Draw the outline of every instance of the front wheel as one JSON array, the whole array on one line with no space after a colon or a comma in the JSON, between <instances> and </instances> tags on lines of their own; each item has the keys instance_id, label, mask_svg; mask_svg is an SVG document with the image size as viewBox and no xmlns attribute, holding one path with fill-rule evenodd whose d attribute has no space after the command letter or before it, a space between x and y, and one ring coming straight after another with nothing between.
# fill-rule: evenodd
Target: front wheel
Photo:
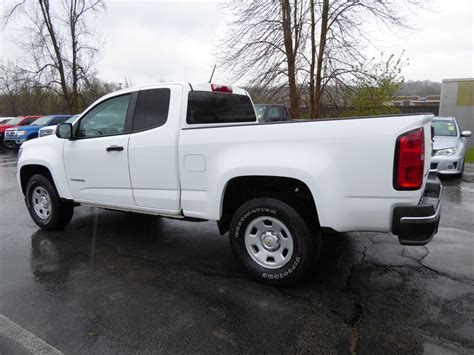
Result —
<instances>
[{"instance_id":1,"label":"front wheel","mask_svg":"<svg viewBox=\"0 0 474 355\"><path fill-rule=\"evenodd\" d=\"M230 242L233 253L250 274L267 283L280 286L290 285L302 280L311 269L319 253L320 243L320 236L319 227L313 234L305 221L297 211L285 202L272 198L257 198L246 202L236 211L232 219L230 229Z\"/></svg>"},{"instance_id":2,"label":"front wheel","mask_svg":"<svg viewBox=\"0 0 474 355\"><path fill-rule=\"evenodd\" d=\"M61 229L69 223L72 218L74 208L73 204L61 201L61 200L53 184L47 178L42 175L37 174L32 176L28 182L26 190L26 203L31 217L38 226L45 230L54 230Z\"/></svg>"}]
</instances>

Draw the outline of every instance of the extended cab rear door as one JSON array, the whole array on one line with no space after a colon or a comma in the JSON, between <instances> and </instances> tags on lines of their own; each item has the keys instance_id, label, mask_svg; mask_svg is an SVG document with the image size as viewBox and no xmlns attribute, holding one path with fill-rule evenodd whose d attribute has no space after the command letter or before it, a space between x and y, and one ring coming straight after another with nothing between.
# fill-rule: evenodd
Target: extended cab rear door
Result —
<instances>
[{"instance_id":1,"label":"extended cab rear door","mask_svg":"<svg viewBox=\"0 0 474 355\"><path fill-rule=\"evenodd\" d=\"M142 88L138 94L134 115L132 131L128 148L130 175L134 198L137 206L157 210L162 213L177 214L180 210L180 191L178 157L178 149L179 123L183 91L182 86L178 84L174 85L159 85L148 88Z\"/></svg>"}]
</instances>

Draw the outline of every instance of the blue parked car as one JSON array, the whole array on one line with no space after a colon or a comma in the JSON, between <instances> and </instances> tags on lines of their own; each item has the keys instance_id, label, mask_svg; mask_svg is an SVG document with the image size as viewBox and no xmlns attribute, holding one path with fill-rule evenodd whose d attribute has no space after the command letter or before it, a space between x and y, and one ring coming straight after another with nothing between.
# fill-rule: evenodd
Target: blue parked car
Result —
<instances>
[{"instance_id":1,"label":"blue parked car","mask_svg":"<svg viewBox=\"0 0 474 355\"><path fill-rule=\"evenodd\" d=\"M39 130L43 127L50 126L54 126L64 122L73 115L50 115L48 116L44 116L38 119L28 126L23 126L7 129L5 133L4 143L7 148L17 148L21 146L25 141L32 139L37 138Z\"/></svg>"}]
</instances>

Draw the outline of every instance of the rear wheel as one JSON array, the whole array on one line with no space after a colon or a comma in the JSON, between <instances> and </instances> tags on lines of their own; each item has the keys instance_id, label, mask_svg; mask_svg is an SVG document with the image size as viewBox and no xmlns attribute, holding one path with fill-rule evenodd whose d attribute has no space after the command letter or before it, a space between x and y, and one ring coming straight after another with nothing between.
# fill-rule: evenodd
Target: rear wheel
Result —
<instances>
[{"instance_id":1,"label":"rear wheel","mask_svg":"<svg viewBox=\"0 0 474 355\"><path fill-rule=\"evenodd\" d=\"M302 280L311 269L319 253L320 243L320 233L318 227L313 234L302 216L292 207L285 202L272 198L256 198L245 203L236 211L232 219L230 229L230 241L233 253L250 274L262 281L275 285L290 285Z\"/></svg>"},{"instance_id":2,"label":"rear wheel","mask_svg":"<svg viewBox=\"0 0 474 355\"><path fill-rule=\"evenodd\" d=\"M32 176L28 182L26 190L26 203L31 217L38 226L45 230L54 230L61 229L69 223L72 218L74 208L73 204L67 202L61 201L56 189L49 179L39 174L37 174Z\"/></svg>"}]
</instances>

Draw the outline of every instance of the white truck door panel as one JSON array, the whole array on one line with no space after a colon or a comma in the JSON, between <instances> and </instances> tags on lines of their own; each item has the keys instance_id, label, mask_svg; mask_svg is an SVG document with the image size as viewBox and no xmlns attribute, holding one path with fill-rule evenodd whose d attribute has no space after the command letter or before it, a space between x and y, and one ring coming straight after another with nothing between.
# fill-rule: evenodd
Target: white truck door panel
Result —
<instances>
[{"instance_id":1,"label":"white truck door panel","mask_svg":"<svg viewBox=\"0 0 474 355\"><path fill-rule=\"evenodd\" d=\"M66 174L73 198L78 200L109 204L135 206L131 186L128 161L128 143L130 136L126 131L126 123L131 95L127 94L109 99L99 103L81 117L78 123L76 139L64 142L64 157Z\"/></svg>"},{"instance_id":2,"label":"white truck door panel","mask_svg":"<svg viewBox=\"0 0 474 355\"><path fill-rule=\"evenodd\" d=\"M65 142L64 149L65 165L69 184L74 199L93 201L124 205L134 205L128 168L127 148L129 135L114 136ZM115 146L124 148L122 151L107 151L107 148Z\"/></svg>"},{"instance_id":3,"label":"white truck door panel","mask_svg":"<svg viewBox=\"0 0 474 355\"><path fill-rule=\"evenodd\" d=\"M178 159L178 149L179 119L181 110L182 90L181 85L168 85L165 87L155 86L149 89L142 89L137 100L134 119L134 125L129 144L129 157L130 173L133 193L137 206L152 208L167 213L177 213L180 209L180 191Z\"/></svg>"}]
</instances>

